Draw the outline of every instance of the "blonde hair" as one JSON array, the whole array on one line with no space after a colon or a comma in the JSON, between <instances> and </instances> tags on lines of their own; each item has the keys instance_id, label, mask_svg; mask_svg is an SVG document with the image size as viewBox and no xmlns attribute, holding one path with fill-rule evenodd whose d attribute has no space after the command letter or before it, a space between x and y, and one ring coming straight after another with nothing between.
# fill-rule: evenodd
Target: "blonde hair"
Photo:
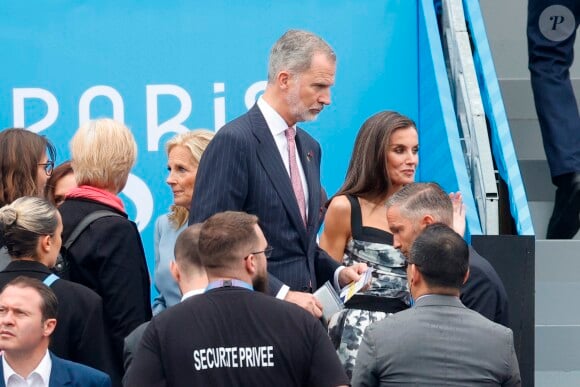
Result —
<instances>
[{"instance_id":1,"label":"blonde hair","mask_svg":"<svg viewBox=\"0 0 580 387\"><path fill-rule=\"evenodd\" d=\"M166 144L166 152L168 156L173 147L182 146L187 148L191 153L195 167L199 166L200 161L204 152L215 133L208 130L195 130L178 134L169 140ZM188 219L189 215L189 209L180 206L172 205L170 208L170 213L168 217L173 226L177 229L184 225Z\"/></svg>"},{"instance_id":2,"label":"blonde hair","mask_svg":"<svg viewBox=\"0 0 580 387\"><path fill-rule=\"evenodd\" d=\"M103 189L114 190L118 193L124 188L130 171L135 162L137 154L137 146L133 134L124 124L110 119L96 119L83 124L77 131L70 142L71 158L72 165L78 185L87 185Z\"/></svg>"}]
</instances>

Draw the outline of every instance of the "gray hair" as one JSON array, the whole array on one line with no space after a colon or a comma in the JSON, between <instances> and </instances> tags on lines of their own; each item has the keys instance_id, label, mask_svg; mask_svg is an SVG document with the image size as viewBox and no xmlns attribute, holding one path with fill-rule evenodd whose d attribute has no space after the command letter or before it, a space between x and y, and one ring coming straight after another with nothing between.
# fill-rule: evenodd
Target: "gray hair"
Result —
<instances>
[{"instance_id":1,"label":"gray hair","mask_svg":"<svg viewBox=\"0 0 580 387\"><path fill-rule=\"evenodd\" d=\"M314 54L319 53L325 54L330 59L336 62L336 54L327 42L318 36L308 31L296 30L288 30L285 34L281 36L271 49L268 70L268 82L273 84L277 75L280 71L286 70L293 74L298 75L309 69Z\"/></svg>"},{"instance_id":2,"label":"gray hair","mask_svg":"<svg viewBox=\"0 0 580 387\"><path fill-rule=\"evenodd\" d=\"M440 222L450 227L453 225L453 208L451 200L448 196L437 183L412 183L406 185L400 190L391 196L386 203L387 207L398 206L402 215L414 221L426 215L431 215L435 222Z\"/></svg>"},{"instance_id":3,"label":"gray hair","mask_svg":"<svg viewBox=\"0 0 580 387\"><path fill-rule=\"evenodd\" d=\"M53 205L43 198L25 196L17 199L12 203L0 208L0 226L1 244L7 247L9 255L13 258L31 257L36 258L36 250L39 236L53 235L57 228L58 224L57 210Z\"/></svg>"}]
</instances>

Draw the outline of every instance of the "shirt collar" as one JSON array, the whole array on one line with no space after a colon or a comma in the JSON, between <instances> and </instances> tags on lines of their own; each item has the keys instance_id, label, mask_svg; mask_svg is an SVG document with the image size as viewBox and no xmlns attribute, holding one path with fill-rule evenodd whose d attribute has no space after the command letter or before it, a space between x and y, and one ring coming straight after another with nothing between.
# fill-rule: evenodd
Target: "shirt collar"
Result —
<instances>
[{"instance_id":1,"label":"shirt collar","mask_svg":"<svg viewBox=\"0 0 580 387\"><path fill-rule=\"evenodd\" d=\"M26 376L18 375L7 362L4 355L2 358L2 364L4 375L4 381L6 386L9 386L8 382L12 375L16 375L24 379L26 379L36 373L42 380L44 386L49 386L49 382L52 365L51 357L47 349L45 355L37 366L30 374Z\"/></svg>"},{"instance_id":2,"label":"shirt collar","mask_svg":"<svg viewBox=\"0 0 580 387\"><path fill-rule=\"evenodd\" d=\"M288 127L286 122L279 113L264 100L263 96L260 96L257 102L257 104L271 132L274 137L284 132ZM293 127L295 128L295 124Z\"/></svg>"},{"instance_id":3,"label":"shirt collar","mask_svg":"<svg viewBox=\"0 0 580 387\"><path fill-rule=\"evenodd\" d=\"M200 288L202 289L194 289L187 292L182 295L181 301L185 301L184 300L193 296L199 295L204 293L205 292L205 288Z\"/></svg>"}]
</instances>

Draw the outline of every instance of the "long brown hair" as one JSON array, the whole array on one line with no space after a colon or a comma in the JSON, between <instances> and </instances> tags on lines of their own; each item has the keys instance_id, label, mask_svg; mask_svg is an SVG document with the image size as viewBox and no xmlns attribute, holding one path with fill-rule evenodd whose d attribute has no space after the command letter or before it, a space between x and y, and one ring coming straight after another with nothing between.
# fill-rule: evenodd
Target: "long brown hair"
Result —
<instances>
[{"instance_id":1,"label":"long brown hair","mask_svg":"<svg viewBox=\"0 0 580 387\"><path fill-rule=\"evenodd\" d=\"M0 132L0 207L10 203L16 199L23 196L39 196L43 194L37 184L38 165L46 151L50 161L54 161L56 153L54 146L45 137L21 128L9 128Z\"/></svg>"},{"instance_id":2,"label":"long brown hair","mask_svg":"<svg viewBox=\"0 0 580 387\"><path fill-rule=\"evenodd\" d=\"M392 111L383 111L372 116L363 123L357 135L344 183L335 196L342 195L350 195L359 196L369 200L386 195L391 184L386 171L386 153L391 135L397 130L411 127L416 130L415 122L402 114Z\"/></svg>"}]
</instances>

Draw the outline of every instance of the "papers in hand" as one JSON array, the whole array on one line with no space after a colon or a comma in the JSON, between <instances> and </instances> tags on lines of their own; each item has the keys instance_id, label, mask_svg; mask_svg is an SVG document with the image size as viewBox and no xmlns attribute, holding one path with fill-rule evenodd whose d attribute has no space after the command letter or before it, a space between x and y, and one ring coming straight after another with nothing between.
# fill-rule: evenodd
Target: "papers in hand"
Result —
<instances>
[{"instance_id":1,"label":"papers in hand","mask_svg":"<svg viewBox=\"0 0 580 387\"><path fill-rule=\"evenodd\" d=\"M368 268L366 272L362 273L361 278L356 282L352 282L343 288L339 295L329 280L315 292L313 294L320 302L322 305L323 321L327 324L332 316L344 308L344 303L348 301L352 296L358 292L370 282L371 278L372 268Z\"/></svg>"},{"instance_id":2,"label":"papers in hand","mask_svg":"<svg viewBox=\"0 0 580 387\"><path fill-rule=\"evenodd\" d=\"M328 322L333 315L343 309L344 305L331 282L327 281L326 283L317 290L313 294L320 302L322 305L322 319L325 324L328 324Z\"/></svg>"},{"instance_id":3,"label":"papers in hand","mask_svg":"<svg viewBox=\"0 0 580 387\"><path fill-rule=\"evenodd\" d=\"M362 289L366 285L370 282L373 269L369 267L365 272L361 274L361 278L355 282L354 281L344 287L341 291L339 296L342 302L342 303L346 303L351 297Z\"/></svg>"}]
</instances>

